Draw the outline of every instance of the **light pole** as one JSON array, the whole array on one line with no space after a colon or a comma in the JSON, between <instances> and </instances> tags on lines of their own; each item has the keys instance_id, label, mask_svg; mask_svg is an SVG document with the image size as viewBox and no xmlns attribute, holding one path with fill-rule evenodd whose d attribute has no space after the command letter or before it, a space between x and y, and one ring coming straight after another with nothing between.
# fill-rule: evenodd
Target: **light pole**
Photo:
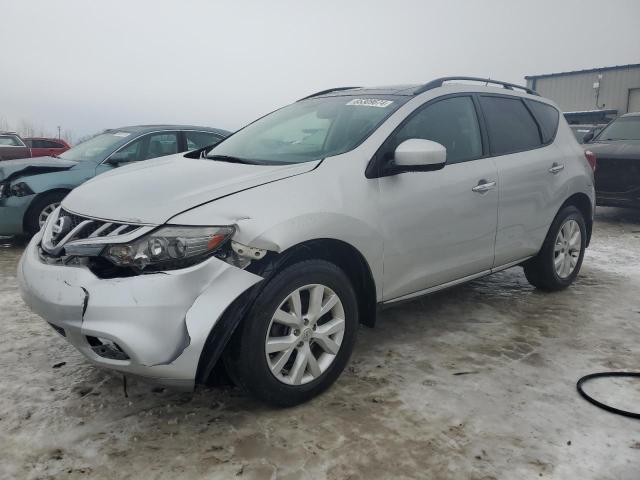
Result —
<instances>
[{"instance_id":1,"label":"light pole","mask_svg":"<svg viewBox=\"0 0 640 480\"><path fill-rule=\"evenodd\" d=\"M59 126L57 127L58 131L58 138L60 141L61 137L61 126Z\"/></svg>"}]
</instances>

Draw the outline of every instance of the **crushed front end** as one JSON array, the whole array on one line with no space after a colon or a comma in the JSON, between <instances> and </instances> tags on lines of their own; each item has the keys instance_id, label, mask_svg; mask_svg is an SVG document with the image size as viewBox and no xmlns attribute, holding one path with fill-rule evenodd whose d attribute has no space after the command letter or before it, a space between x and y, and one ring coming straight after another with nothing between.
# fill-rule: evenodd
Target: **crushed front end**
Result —
<instances>
[{"instance_id":1,"label":"crushed front end","mask_svg":"<svg viewBox=\"0 0 640 480\"><path fill-rule=\"evenodd\" d=\"M23 298L33 311L42 317L93 363L129 374L145 377L156 383L184 389L193 388L203 347L213 327L231 303L262 278L243 269L243 263L225 256L234 254L227 230L220 245L226 247L188 262L178 261L168 254L181 248L186 258L190 248L201 249L202 241L183 242L186 246L181 247L166 233L185 234L186 227L180 227L122 223L85 217L58 209L28 245L19 264L18 275ZM167 259L154 263L153 248L163 240Z\"/></svg>"}]
</instances>

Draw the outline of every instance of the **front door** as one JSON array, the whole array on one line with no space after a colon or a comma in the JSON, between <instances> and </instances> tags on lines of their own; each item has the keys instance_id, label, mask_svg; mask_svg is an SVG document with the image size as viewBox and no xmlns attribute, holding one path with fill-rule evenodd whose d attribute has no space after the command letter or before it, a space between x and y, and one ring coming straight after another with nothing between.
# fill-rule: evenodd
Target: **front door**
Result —
<instances>
[{"instance_id":1,"label":"front door","mask_svg":"<svg viewBox=\"0 0 640 480\"><path fill-rule=\"evenodd\" d=\"M396 147L405 140L412 138L428 139L442 144L447 149L447 163L443 169L429 172L409 172L380 178L380 226L384 236L384 300L391 300L489 270L493 263L497 220L498 196L497 171L493 159L486 157L475 105L471 95L458 95L432 101L416 110L389 138L378 154L391 160Z\"/></svg>"}]
</instances>

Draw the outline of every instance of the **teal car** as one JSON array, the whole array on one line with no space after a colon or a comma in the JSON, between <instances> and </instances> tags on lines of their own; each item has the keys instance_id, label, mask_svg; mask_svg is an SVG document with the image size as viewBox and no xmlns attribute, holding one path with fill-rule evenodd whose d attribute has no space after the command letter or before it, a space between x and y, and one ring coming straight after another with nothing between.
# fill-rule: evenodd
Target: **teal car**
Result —
<instances>
[{"instance_id":1,"label":"teal car","mask_svg":"<svg viewBox=\"0 0 640 480\"><path fill-rule=\"evenodd\" d=\"M0 235L33 235L42 227L51 213L57 208L64 197L74 188L99 174L125 164L182 152L201 149L216 144L231 133L224 130L205 127L176 125L155 125L151 126L135 126L108 130L76 146L56 157L43 157L0 161Z\"/></svg>"}]
</instances>

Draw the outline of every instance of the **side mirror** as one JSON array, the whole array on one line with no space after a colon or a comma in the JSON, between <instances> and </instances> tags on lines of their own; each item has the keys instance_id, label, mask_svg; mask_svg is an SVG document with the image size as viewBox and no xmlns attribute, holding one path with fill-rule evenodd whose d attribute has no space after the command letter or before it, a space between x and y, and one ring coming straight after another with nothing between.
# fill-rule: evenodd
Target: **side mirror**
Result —
<instances>
[{"instance_id":1,"label":"side mirror","mask_svg":"<svg viewBox=\"0 0 640 480\"><path fill-rule=\"evenodd\" d=\"M589 132L583 136L583 143L587 143L591 141L594 137L595 136L593 132Z\"/></svg>"},{"instance_id":2,"label":"side mirror","mask_svg":"<svg viewBox=\"0 0 640 480\"><path fill-rule=\"evenodd\" d=\"M396 149L394 155L394 163L396 167L400 167L404 171L424 171L437 170L443 168L446 162L446 148L442 145L433 141L422 139L408 139L401 143Z\"/></svg>"},{"instance_id":3,"label":"side mirror","mask_svg":"<svg viewBox=\"0 0 640 480\"><path fill-rule=\"evenodd\" d=\"M119 166L120 164L127 163L131 161L129 158L128 154L125 152L115 152L115 153L111 155L108 159L106 163L107 163L115 167Z\"/></svg>"}]
</instances>

